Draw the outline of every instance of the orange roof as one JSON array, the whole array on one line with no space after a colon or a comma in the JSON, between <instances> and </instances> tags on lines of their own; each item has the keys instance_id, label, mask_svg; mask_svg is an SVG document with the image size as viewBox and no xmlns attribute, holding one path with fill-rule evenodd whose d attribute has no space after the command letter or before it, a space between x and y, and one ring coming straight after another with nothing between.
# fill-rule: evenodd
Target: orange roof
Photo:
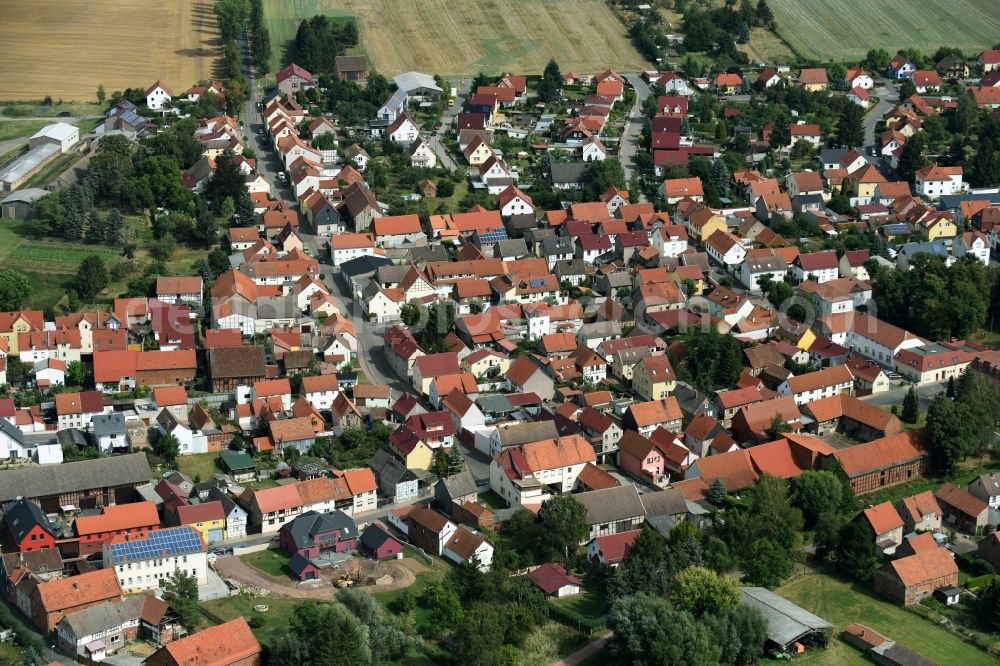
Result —
<instances>
[{"instance_id":1,"label":"orange roof","mask_svg":"<svg viewBox=\"0 0 1000 666\"><path fill-rule=\"evenodd\" d=\"M668 179L663 181L663 187L667 197L672 197L701 196L704 194L702 183L699 177L686 178Z\"/></svg>"},{"instance_id":2,"label":"orange roof","mask_svg":"<svg viewBox=\"0 0 1000 666\"><path fill-rule=\"evenodd\" d=\"M710 484L717 478L722 480L726 489L730 492L747 488L753 486L759 476L751 464L749 453L745 450L740 450L727 453L718 454L702 458L696 461L692 467L697 467L700 479L706 484Z\"/></svg>"},{"instance_id":3,"label":"orange roof","mask_svg":"<svg viewBox=\"0 0 1000 666\"><path fill-rule=\"evenodd\" d=\"M534 472L560 468L581 463L596 462L596 456L593 448L588 442L578 435L571 435L554 440L550 439L526 444L521 447L522 452L530 470Z\"/></svg>"},{"instance_id":4,"label":"orange roof","mask_svg":"<svg viewBox=\"0 0 1000 666\"><path fill-rule=\"evenodd\" d=\"M329 242L333 249L356 249L374 246L374 240L371 234L363 233L341 233L331 237Z\"/></svg>"},{"instance_id":5,"label":"orange roof","mask_svg":"<svg viewBox=\"0 0 1000 666\"><path fill-rule=\"evenodd\" d=\"M155 502L151 501L144 501L135 503L104 506L102 514L93 516L79 516L74 523L74 529L78 536L97 534L108 532L112 533L134 528L159 526L160 522Z\"/></svg>"},{"instance_id":6,"label":"orange roof","mask_svg":"<svg viewBox=\"0 0 1000 666\"><path fill-rule=\"evenodd\" d=\"M901 503L902 511L915 523L921 522L925 515L934 515L941 516L942 512L941 508L936 498L932 492L929 490L903 499Z\"/></svg>"},{"instance_id":7,"label":"orange roof","mask_svg":"<svg viewBox=\"0 0 1000 666\"><path fill-rule=\"evenodd\" d=\"M368 468L345 470L343 476L350 490L351 494L355 496L364 493L376 491L377 485L373 471Z\"/></svg>"},{"instance_id":8,"label":"orange roof","mask_svg":"<svg viewBox=\"0 0 1000 666\"><path fill-rule=\"evenodd\" d=\"M259 398L263 397L289 395L291 394L291 388L289 380L285 378L280 379L259 381L253 385L254 395Z\"/></svg>"},{"instance_id":9,"label":"orange roof","mask_svg":"<svg viewBox=\"0 0 1000 666\"><path fill-rule=\"evenodd\" d=\"M876 535L877 536L896 529L903 527L903 521L894 507L890 502L887 501L882 503L868 508L864 510L864 514Z\"/></svg>"},{"instance_id":10,"label":"orange roof","mask_svg":"<svg viewBox=\"0 0 1000 666\"><path fill-rule=\"evenodd\" d=\"M419 217L415 214L408 214L406 215L388 216L377 218L373 221L373 229L376 236L410 234L422 233L422 229Z\"/></svg>"},{"instance_id":11,"label":"orange roof","mask_svg":"<svg viewBox=\"0 0 1000 666\"><path fill-rule=\"evenodd\" d=\"M302 377L301 391L304 393L335 391L339 389L338 379L336 374L325 374L327 375L309 376Z\"/></svg>"},{"instance_id":12,"label":"orange roof","mask_svg":"<svg viewBox=\"0 0 1000 666\"><path fill-rule=\"evenodd\" d=\"M338 497L337 487L333 479L325 476L321 476L313 479L302 481L294 485L297 490L303 506L306 506L330 500Z\"/></svg>"},{"instance_id":13,"label":"orange roof","mask_svg":"<svg viewBox=\"0 0 1000 666\"><path fill-rule=\"evenodd\" d=\"M157 406L161 408L170 406L187 405L187 396L186 389L181 386L172 386L153 389L153 397Z\"/></svg>"},{"instance_id":14,"label":"orange roof","mask_svg":"<svg viewBox=\"0 0 1000 666\"><path fill-rule=\"evenodd\" d=\"M974 496L962 488L952 483L947 483L941 486L936 494L936 498L942 503L946 504L950 507L967 515L973 517L977 517L984 513L988 508L988 504L979 498Z\"/></svg>"},{"instance_id":15,"label":"orange roof","mask_svg":"<svg viewBox=\"0 0 1000 666\"><path fill-rule=\"evenodd\" d=\"M628 408L637 426L641 427L681 420L683 416L678 400L675 396L670 396L666 399L635 403Z\"/></svg>"},{"instance_id":16,"label":"orange roof","mask_svg":"<svg viewBox=\"0 0 1000 666\"><path fill-rule=\"evenodd\" d=\"M228 666L261 654L261 647L244 618L238 617L225 623L211 627L172 642L161 648L159 652L165 652L168 657L163 663L175 664L179 666Z\"/></svg>"},{"instance_id":17,"label":"orange roof","mask_svg":"<svg viewBox=\"0 0 1000 666\"><path fill-rule=\"evenodd\" d=\"M609 473L592 463L586 463L577 477L577 482L592 490L597 490L620 486L619 481Z\"/></svg>"},{"instance_id":18,"label":"orange roof","mask_svg":"<svg viewBox=\"0 0 1000 666\"><path fill-rule=\"evenodd\" d=\"M305 417L294 417L296 418L281 419L275 420L270 422L270 433L273 440L276 444L306 440L312 440L315 434L311 420Z\"/></svg>"},{"instance_id":19,"label":"orange roof","mask_svg":"<svg viewBox=\"0 0 1000 666\"><path fill-rule=\"evenodd\" d=\"M256 498L257 504L263 514L282 510L297 508L302 505L301 499L297 490L296 485L287 485L262 490L252 491L248 491Z\"/></svg>"},{"instance_id":20,"label":"orange roof","mask_svg":"<svg viewBox=\"0 0 1000 666\"><path fill-rule=\"evenodd\" d=\"M44 610L50 613L87 604L93 604L120 597L122 592L116 571L112 568L95 570L65 578L39 583L37 589Z\"/></svg>"},{"instance_id":21,"label":"orange roof","mask_svg":"<svg viewBox=\"0 0 1000 666\"><path fill-rule=\"evenodd\" d=\"M787 382L793 394L798 394L818 390L825 387L853 383L853 376L846 365L837 365L801 375L789 377Z\"/></svg>"},{"instance_id":22,"label":"orange roof","mask_svg":"<svg viewBox=\"0 0 1000 666\"><path fill-rule=\"evenodd\" d=\"M852 477L894 466L910 460L926 457L928 453L925 443L923 430L914 430L882 438L837 451L833 455L843 466L848 476Z\"/></svg>"},{"instance_id":23,"label":"orange roof","mask_svg":"<svg viewBox=\"0 0 1000 666\"><path fill-rule=\"evenodd\" d=\"M893 561L888 565L898 577L905 587L913 587L926 582L953 575L957 577L958 569L953 556L951 552L943 548L935 548Z\"/></svg>"}]
</instances>

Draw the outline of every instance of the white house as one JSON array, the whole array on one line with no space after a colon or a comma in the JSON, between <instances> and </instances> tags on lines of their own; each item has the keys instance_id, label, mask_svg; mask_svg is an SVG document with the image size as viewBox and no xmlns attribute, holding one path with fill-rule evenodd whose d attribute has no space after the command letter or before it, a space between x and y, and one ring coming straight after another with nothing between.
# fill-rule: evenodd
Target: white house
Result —
<instances>
[{"instance_id":1,"label":"white house","mask_svg":"<svg viewBox=\"0 0 1000 666\"><path fill-rule=\"evenodd\" d=\"M305 395L306 399L313 408L321 411L330 409L339 391L337 376L333 373L328 375L308 376L302 377L301 392Z\"/></svg>"},{"instance_id":2,"label":"white house","mask_svg":"<svg viewBox=\"0 0 1000 666\"><path fill-rule=\"evenodd\" d=\"M437 163L437 156L431 149L428 143L418 136L412 142L409 149L408 154L411 166L417 168L434 168Z\"/></svg>"},{"instance_id":3,"label":"white house","mask_svg":"<svg viewBox=\"0 0 1000 666\"><path fill-rule=\"evenodd\" d=\"M179 455L185 455L208 453L208 436L191 424L179 421L174 413L164 408L157 417L157 429L162 435L173 434L179 443Z\"/></svg>"},{"instance_id":4,"label":"white house","mask_svg":"<svg viewBox=\"0 0 1000 666\"><path fill-rule=\"evenodd\" d=\"M419 138L419 128L409 118L404 112L396 118L386 129L386 135L392 142L405 144L408 145Z\"/></svg>"},{"instance_id":5,"label":"white house","mask_svg":"<svg viewBox=\"0 0 1000 666\"><path fill-rule=\"evenodd\" d=\"M651 246L658 250L661 257L676 257L684 253L688 248L688 236L687 229L681 225L667 224L658 228L651 234L650 241Z\"/></svg>"},{"instance_id":6,"label":"white house","mask_svg":"<svg viewBox=\"0 0 1000 666\"><path fill-rule=\"evenodd\" d=\"M761 291L760 281L764 276L768 276L771 282L783 281L787 273L787 262L783 257L776 255L747 258L740 267L740 282L751 291L756 292Z\"/></svg>"},{"instance_id":7,"label":"white house","mask_svg":"<svg viewBox=\"0 0 1000 666\"><path fill-rule=\"evenodd\" d=\"M533 200L514 185L510 185L498 195L498 203L502 217L508 217L519 214L534 214Z\"/></svg>"},{"instance_id":8,"label":"white house","mask_svg":"<svg viewBox=\"0 0 1000 666\"><path fill-rule=\"evenodd\" d=\"M491 564L494 550L493 546L476 534L461 526L457 526L455 530L443 546L441 555L457 563L475 562L478 566L477 568L482 571L488 570Z\"/></svg>"},{"instance_id":9,"label":"white house","mask_svg":"<svg viewBox=\"0 0 1000 666\"><path fill-rule=\"evenodd\" d=\"M593 135L585 139L581 147L582 160L585 162L594 161L604 161L607 157L607 149L597 137Z\"/></svg>"},{"instance_id":10,"label":"white house","mask_svg":"<svg viewBox=\"0 0 1000 666\"><path fill-rule=\"evenodd\" d=\"M778 394L785 396L793 396L796 404L801 405L812 401L842 393L851 393L854 385L854 378L847 365L837 365L812 372L790 377L778 386Z\"/></svg>"},{"instance_id":11,"label":"white house","mask_svg":"<svg viewBox=\"0 0 1000 666\"><path fill-rule=\"evenodd\" d=\"M328 242L333 266L340 265L350 260L365 256L375 256L375 242L372 234L362 233L345 233L331 236Z\"/></svg>"},{"instance_id":12,"label":"white house","mask_svg":"<svg viewBox=\"0 0 1000 666\"><path fill-rule=\"evenodd\" d=\"M596 463L596 455L591 445L579 435L571 435L552 440L545 440L526 444L522 446L505 448L490 464L490 487L512 507L541 503L551 496L547 488L556 487L560 493L569 493L574 487L578 476L587 463Z\"/></svg>"},{"instance_id":13,"label":"white house","mask_svg":"<svg viewBox=\"0 0 1000 666\"><path fill-rule=\"evenodd\" d=\"M0 461L10 461L24 459L25 455L24 438L22 431L9 423L6 419L0 419Z\"/></svg>"},{"instance_id":14,"label":"white house","mask_svg":"<svg viewBox=\"0 0 1000 666\"><path fill-rule=\"evenodd\" d=\"M845 76L846 88L851 89L858 87L867 90L871 89L875 85L872 77L862 68L855 68L847 71Z\"/></svg>"},{"instance_id":15,"label":"white house","mask_svg":"<svg viewBox=\"0 0 1000 666\"><path fill-rule=\"evenodd\" d=\"M104 568L113 568L124 591L136 591L158 589L161 581L167 579L178 570L195 577L199 585L206 585L208 581L207 570L207 554L200 534L191 525L151 531L143 535L130 535L121 541L103 543L102 550Z\"/></svg>"},{"instance_id":16,"label":"white house","mask_svg":"<svg viewBox=\"0 0 1000 666\"><path fill-rule=\"evenodd\" d=\"M162 109L172 101L172 91L164 84L159 80L146 90L146 104L148 109L153 110L158 110Z\"/></svg>"},{"instance_id":17,"label":"white house","mask_svg":"<svg viewBox=\"0 0 1000 666\"><path fill-rule=\"evenodd\" d=\"M730 233L722 231L715 231L708 239L705 244L707 254L719 264L729 269L742 263L745 259L747 253L739 238Z\"/></svg>"},{"instance_id":18,"label":"white house","mask_svg":"<svg viewBox=\"0 0 1000 666\"><path fill-rule=\"evenodd\" d=\"M958 193L966 189L963 180L963 170L961 166L951 166L945 167L934 165L930 165L916 172L915 179L915 189L918 194L935 199L945 195L950 195Z\"/></svg>"},{"instance_id":19,"label":"white house","mask_svg":"<svg viewBox=\"0 0 1000 666\"><path fill-rule=\"evenodd\" d=\"M822 283L839 278L839 262L835 251L822 251L810 253L800 254L793 263L793 274L796 281L800 282L809 279Z\"/></svg>"},{"instance_id":20,"label":"white house","mask_svg":"<svg viewBox=\"0 0 1000 666\"><path fill-rule=\"evenodd\" d=\"M963 233L956 237L953 242L953 255L958 258L970 255L985 265L989 266L991 248L989 241L986 235L979 231L972 231Z\"/></svg>"}]
</instances>

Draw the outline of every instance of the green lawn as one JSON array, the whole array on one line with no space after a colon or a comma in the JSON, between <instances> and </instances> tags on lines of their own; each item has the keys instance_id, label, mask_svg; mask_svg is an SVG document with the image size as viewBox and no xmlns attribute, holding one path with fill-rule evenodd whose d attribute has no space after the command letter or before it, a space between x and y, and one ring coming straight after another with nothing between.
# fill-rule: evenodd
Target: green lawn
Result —
<instances>
[{"instance_id":1,"label":"green lawn","mask_svg":"<svg viewBox=\"0 0 1000 666\"><path fill-rule=\"evenodd\" d=\"M215 473L222 471L215 464L218 454L214 453L209 453L178 456L176 461L179 471L193 479L197 476L203 481L210 479Z\"/></svg>"},{"instance_id":2,"label":"green lawn","mask_svg":"<svg viewBox=\"0 0 1000 666\"><path fill-rule=\"evenodd\" d=\"M566 626L552 621L533 629L520 649L523 656L523 664L550 664L575 651L591 640L591 638Z\"/></svg>"},{"instance_id":3,"label":"green lawn","mask_svg":"<svg viewBox=\"0 0 1000 666\"><path fill-rule=\"evenodd\" d=\"M289 575L288 567L288 563L290 559L289 555L282 551L277 549L268 549L240 556L244 563L259 569L264 572L276 577L284 577Z\"/></svg>"},{"instance_id":4,"label":"green lawn","mask_svg":"<svg viewBox=\"0 0 1000 666\"><path fill-rule=\"evenodd\" d=\"M606 614L605 608L606 596L603 586L595 584L590 578L585 578L583 588L580 594L565 597L558 599L551 599L550 603L557 605L591 619L602 619Z\"/></svg>"},{"instance_id":5,"label":"green lawn","mask_svg":"<svg viewBox=\"0 0 1000 666\"><path fill-rule=\"evenodd\" d=\"M0 141L4 141L32 135L43 127L51 123L51 121L41 120L0 120Z\"/></svg>"},{"instance_id":6,"label":"green lawn","mask_svg":"<svg viewBox=\"0 0 1000 666\"><path fill-rule=\"evenodd\" d=\"M928 658L943 664L961 664L965 666L997 663L988 654L927 620L879 598L865 586L808 568L806 573L793 578L775 592L835 625L834 639L828 651L810 656L810 661L819 664L865 663L858 652L840 640L839 635L848 624L856 622L869 626ZM858 659L849 658L852 651Z\"/></svg>"},{"instance_id":7,"label":"green lawn","mask_svg":"<svg viewBox=\"0 0 1000 666\"><path fill-rule=\"evenodd\" d=\"M23 117L46 117L57 118L59 113L68 112L74 117L103 115L107 105L85 102L66 102L62 104L54 104L47 106L33 102L13 102L0 105L0 114L14 118Z\"/></svg>"},{"instance_id":8,"label":"green lawn","mask_svg":"<svg viewBox=\"0 0 1000 666\"><path fill-rule=\"evenodd\" d=\"M266 644L271 631L287 627L294 608L302 601L279 597L253 598L248 596L239 595L222 599L205 602L201 606L225 622L238 617L244 617L248 622L261 621L263 626L252 629L260 642ZM268 610L264 613L257 612L253 607L260 604L268 606Z\"/></svg>"}]
</instances>

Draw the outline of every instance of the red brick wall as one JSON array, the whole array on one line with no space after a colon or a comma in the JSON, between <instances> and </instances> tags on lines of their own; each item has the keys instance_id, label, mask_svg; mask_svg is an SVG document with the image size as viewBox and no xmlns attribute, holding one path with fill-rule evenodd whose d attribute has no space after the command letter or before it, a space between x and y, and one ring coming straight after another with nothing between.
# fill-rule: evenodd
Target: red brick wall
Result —
<instances>
[{"instance_id":1,"label":"red brick wall","mask_svg":"<svg viewBox=\"0 0 1000 666\"><path fill-rule=\"evenodd\" d=\"M924 458L879 471L852 477L851 482L855 494L861 494L873 491L878 489L903 483L924 475L930 470L929 458Z\"/></svg>"}]
</instances>

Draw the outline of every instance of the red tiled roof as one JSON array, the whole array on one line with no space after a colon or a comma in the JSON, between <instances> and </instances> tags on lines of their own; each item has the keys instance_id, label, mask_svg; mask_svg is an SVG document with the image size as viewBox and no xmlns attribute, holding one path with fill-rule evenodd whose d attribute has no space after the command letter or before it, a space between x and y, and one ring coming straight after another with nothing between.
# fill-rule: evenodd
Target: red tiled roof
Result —
<instances>
[{"instance_id":1,"label":"red tiled roof","mask_svg":"<svg viewBox=\"0 0 1000 666\"><path fill-rule=\"evenodd\" d=\"M925 582L952 575L957 575L958 569L953 556L951 552L943 548L937 548L892 561L889 566L899 578L905 587L913 587Z\"/></svg>"},{"instance_id":2,"label":"red tiled roof","mask_svg":"<svg viewBox=\"0 0 1000 666\"><path fill-rule=\"evenodd\" d=\"M160 522L155 502L151 501L144 501L127 504L110 505L103 508L102 514L91 516L79 516L74 523L74 530L78 536L97 534L108 532L112 533L134 528L159 526Z\"/></svg>"},{"instance_id":3,"label":"red tiled roof","mask_svg":"<svg viewBox=\"0 0 1000 666\"><path fill-rule=\"evenodd\" d=\"M903 521L894 507L890 502L887 501L880 504L865 509L864 513L876 536L903 527Z\"/></svg>"},{"instance_id":4,"label":"red tiled roof","mask_svg":"<svg viewBox=\"0 0 1000 666\"><path fill-rule=\"evenodd\" d=\"M837 451L833 455L843 466L849 478L897 465L907 461L926 457L928 453L923 430L914 430L882 438Z\"/></svg>"},{"instance_id":5,"label":"red tiled roof","mask_svg":"<svg viewBox=\"0 0 1000 666\"><path fill-rule=\"evenodd\" d=\"M238 617L225 623L205 629L170 643L159 649L169 655L168 662L180 666L226 666L242 662L262 653L262 648L243 617Z\"/></svg>"},{"instance_id":6,"label":"red tiled roof","mask_svg":"<svg viewBox=\"0 0 1000 666\"><path fill-rule=\"evenodd\" d=\"M562 566L552 563L545 563L537 568L528 575L538 587L547 595L555 594L561 588L568 585L582 586L582 581L578 578L567 574L566 570Z\"/></svg>"}]
</instances>

